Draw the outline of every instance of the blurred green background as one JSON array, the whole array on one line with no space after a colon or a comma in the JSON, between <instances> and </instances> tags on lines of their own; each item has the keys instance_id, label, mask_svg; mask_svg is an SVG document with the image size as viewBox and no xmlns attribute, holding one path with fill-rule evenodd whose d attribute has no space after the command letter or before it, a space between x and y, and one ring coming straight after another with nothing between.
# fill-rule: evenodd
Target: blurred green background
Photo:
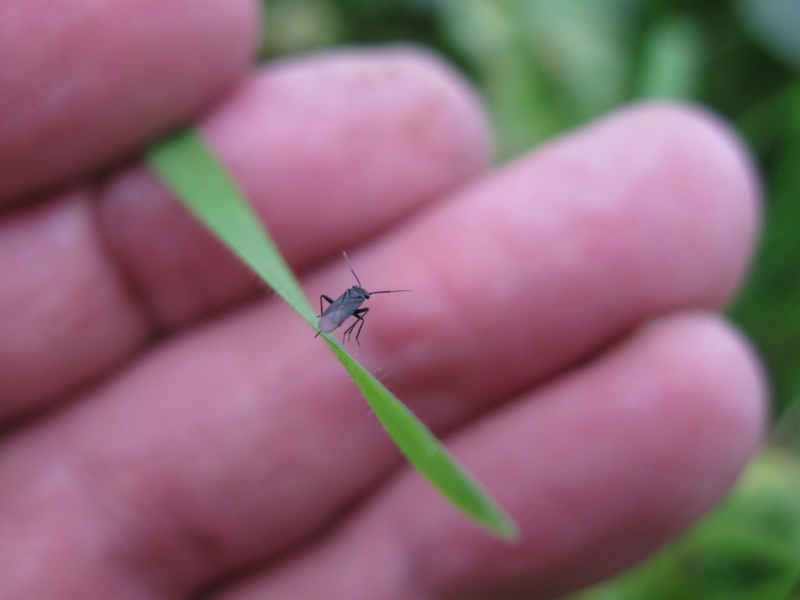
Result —
<instances>
[{"instance_id":1,"label":"blurred green background","mask_svg":"<svg viewBox=\"0 0 800 600\"><path fill-rule=\"evenodd\" d=\"M610 581L575 596L574 600L625 599L771 599L800 598L800 464L797 459L800 421L800 101L800 0L264 0L267 5L262 59L335 45L411 41L433 48L457 66L479 88L492 117L498 145L498 160L504 161L567 129L594 119L622 103L645 98L687 99L711 107L738 128L758 160L764 181L766 225L749 279L728 313L757 345L766 363L773 392L773 422L769 441L722 505L683 536L642 565Z\"/></svg>"}]
</instances>

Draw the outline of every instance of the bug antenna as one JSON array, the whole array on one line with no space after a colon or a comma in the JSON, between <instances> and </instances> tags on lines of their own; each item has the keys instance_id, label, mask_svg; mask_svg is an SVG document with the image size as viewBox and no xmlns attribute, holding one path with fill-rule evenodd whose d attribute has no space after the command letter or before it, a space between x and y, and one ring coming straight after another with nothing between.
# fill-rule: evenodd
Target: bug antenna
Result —
<instances>
[{"instance_id":1,"label":"bug antenna","mask_svg":"<svg viewBox=\"0 0 800 600\"><path fill-rule=\"evenodd\" d=\"M346 252L343 251L343 254L346 261L359 286L359 287L363 287L351 264L347 256Z\"/></svg>"}]
</instances>

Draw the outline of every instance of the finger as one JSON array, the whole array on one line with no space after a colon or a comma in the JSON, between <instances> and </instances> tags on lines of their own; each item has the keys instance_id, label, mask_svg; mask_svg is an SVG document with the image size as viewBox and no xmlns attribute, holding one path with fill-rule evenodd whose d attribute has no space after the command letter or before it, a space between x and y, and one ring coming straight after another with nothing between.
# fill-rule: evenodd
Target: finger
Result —
<instances>
[{"instance_id":1,"label":"finger","mask_svg":"<svg viewBox=\"0 0 800 600\"><path fill-rule=\"evenodd\" d=\"M440 431L586 358L645 318L689 305L712 305L722 302L740 276L755 226L754 191L745 159L725 131L700 113L672 108L649 107L628 111L540 152L413 221L378 243L356 263L365 281L383 284L377 265L385 265L402 284L425 292L424 303L397 303L370 322L371 338L362 355L385 369L390 384L431 427ZM398 461L397 453L326 350L281 305L266 303L169 342L47 426L23 435L5 450L8 463L0 464L0 487L15 491L0 508L21 538L36 540L39 523L15 509L16 505L45 507L57 497L64 524L67 552L70 531L93 531L93 540L80 555L67 555L73 574L93 567L127 577L168 573L151 584L161 590L189 589L219 574L274 556L309 538L358 497L373 488ZM94 553L111 539L125 545L124 566L110 566L108 553ZM495 282L479 312L469 281ZM468 253L468 240L493 242L480 262ZM529 235L513 229L543 201L541 225L528 216ZM47 563L57 550L31 548L30 561ZM41 490L54 472L61 475L52 498ZM439 243L423 257L414 257L421 242L432 238ZM575 184L575 172L583 172L592 194ZM25 464L26 480L14 476L13 464ZM484 204L505 198L489 215ZM639 161L631 160L630 146L637 145ZM520 292L529 292L528 304L519 305ZM400 294L381 296L384 307ZM605 246L603 253L579 250ZM450 272L438 254L450 258ZM98 524L97 514L113 513Z\"/></svg>"},{"instance_id":2,"label":"finger","mask_svg":"<svg viewBox=\"0 0 800 600\"><path fill-rule=\"evenodd\" d=\"M143 345L153 328L148 316L136 301L105 251L97 233L92 194L85 190L77 190L52 199L48 203L16 211L14 215L0 222L0 340L0 419L31 410L63 393L74 390L104 370L113 368Z\"/></svg>"},{"instance_id":3,"label":"finger","mask_svg":"<svg viewBox=\"0 0 800 600\"><path fill-rule=\"evenodd\" d=\"M220 109L201 124L203 132L265 222L281 251L297 270L379 232L406 215L479 174L487 166L490 143L484 115L471 90L452 70L427 53L401 47L379 50L339 52L275 63L256 76ZM235 303L257 288L254 278L176 202L150 172L135 169L117 178L106 189L100 213L106 237L116 256L160 323L175 327Z\"/></svg>"},{"instance_id":4,"label":"finger","mask_svg":"<svg viewBox=\"0 0 800 600\"><path fill-rule=\"evenodd\" d=\"M258 75L206 122L207 134L268 221L290 261L300 265L341 244L371 234L479 171L487 161L487 135L482 113L464 84L434 60L418 52L396 51L350 53L277 65ZM50 199L48 207L9 214L0 226L0 380L1 416L28 410L102 375L138 350L160 328L180 325L230 306L259 289L256 279L188 215L150 174L138 167L113 178L99 197L85 189Z\"/></svg>"},{"instance_id":5,"label":"finger","mask_svg":"<svg viewBox=\"0 0 800 600\"><path fill-rule=\"evenodd\" d=\"M765 387L753 353L736 333L715 317L698 313L670 316L641 329L614 349L573 373L521 398L453 437L451 447L512 513L522 531L519 542L509 545L491 538L454 511L417 475L407 473L366 506L359 509L320 546L316 546L215 597L235 600L300 597L357 598L556 598L617 573L649 555L719 501L758 445L765 421Z\"/></svg>"},{"instance_id":6,"label":"finger","mask_svg":"<svg viewBox=\"0 0 800 600\"><path fill-rule=\"evenodd\" d=\"M252 0L198 0L164 3L156 9L150 3L127 0L111 4L100 1L77 3L62 0L5 1L0 4L0 93L0 202L8 203L21 195L82 178L138 149L142 144L180 122L197 115L245 74L258 41L258 3Z\"/></svg>"}]
</instances>

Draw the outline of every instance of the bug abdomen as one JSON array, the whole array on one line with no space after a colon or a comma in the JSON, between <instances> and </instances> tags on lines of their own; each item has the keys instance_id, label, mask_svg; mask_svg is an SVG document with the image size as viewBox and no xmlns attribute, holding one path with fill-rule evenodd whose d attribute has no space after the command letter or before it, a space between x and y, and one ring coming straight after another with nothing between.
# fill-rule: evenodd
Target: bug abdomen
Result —
<instances>
[{"instance_id":1,"label":"bug abdomen","mask_svg":"<svg viewBox=\"0 0 800 600\"><path fill-rule=\"evenodd\" d=\"M318 327L321 332L330 332L338 328L348 317L352 316L355 312L369 295L366 291L355 285L353 288L347 290L338 298L330 304L321 316L318 322Z\"/></svg>"},{"instance_id":2,"label":"bug abdomen","mask_svg":"<svg viewBox=\"0 0 800 600\"><path fill-rule=\"evenodd\" d=\"M346 314L340 309L336 309L331 311L328 311L321 316L318 322L318 327L320 331L328 333L338 328L350 314Z\"/></svg>"}]
</instances>

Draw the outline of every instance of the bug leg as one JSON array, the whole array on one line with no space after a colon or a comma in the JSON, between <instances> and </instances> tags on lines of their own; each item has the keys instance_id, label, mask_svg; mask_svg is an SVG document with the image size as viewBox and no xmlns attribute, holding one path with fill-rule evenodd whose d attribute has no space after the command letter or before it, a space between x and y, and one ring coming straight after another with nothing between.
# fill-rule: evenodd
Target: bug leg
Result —
<instances>
[{"instance_id":1,"label":"bug leg","mask_svg":"<svg viewBox=\"0 0 800 600\"><path fill-rule=\"evenodd\" d=\"M333 299L326 295L322 294L320 297L320 315L317 317L321 317L323 312L322 299L326 300L329 304L329 305L333 303Z\"/></svg>"},{"instance_id":2,"label":"bug leg","mask_svg":"<svg viewBox=\"0 0 800 600\"><path fill-rule=\"evenodd\" d=\"M358 345L360 346L359 337L365 321L363 317L369 310L369 308L364 308L356 311L356 315L360 322L358 329L356 333L356 340Z\"/></svg>"},{"instance_id":3,"label":"bug leg","mask_svg":"<svg viewBox=\"0 0 800 600\"><path fill-rule=\"evenodd\" d=\"M369 308L361 308L352 313L356 320L352 324L345 332L343 336L343 343L346 335L348 341L350 341L352 333L356 326L358 326L358 329L356 333L356 340L358 345L360 346L360 342L358 340L360 333L365 321L363 317L369 310Z\"/></svg>"}]
</instances>

